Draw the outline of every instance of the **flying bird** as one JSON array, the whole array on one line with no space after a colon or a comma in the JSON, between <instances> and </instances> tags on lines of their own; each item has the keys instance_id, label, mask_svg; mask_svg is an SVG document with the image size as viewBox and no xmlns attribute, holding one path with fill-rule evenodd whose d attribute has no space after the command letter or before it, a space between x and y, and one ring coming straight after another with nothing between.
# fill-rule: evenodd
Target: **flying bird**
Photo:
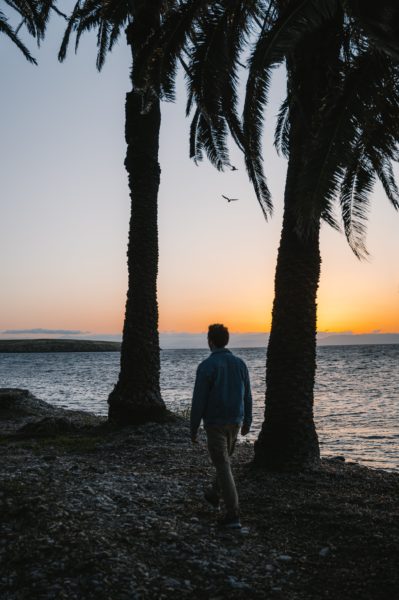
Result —
<instances>
[{"instance_id":1,"label":"flying bird","mask_svg":"<svg viewBox=\"0 0 399 600\"><path fill-rule=\"evenodd\" d=\"M240 199L236 198L230 198L224 195L221 196L229 202L233 201L237 201Z\"/></svg>"},{"instance_id":2,"label":"flying bird","mask_svg":"<svg viewBox=\"0 0 399 600\"><path fill-rule=\"evenodd\" d=\"M238 170L237 167L236 167L233 165L230 166L231 171L237 171Z\"/></svg>"}]
</instances>

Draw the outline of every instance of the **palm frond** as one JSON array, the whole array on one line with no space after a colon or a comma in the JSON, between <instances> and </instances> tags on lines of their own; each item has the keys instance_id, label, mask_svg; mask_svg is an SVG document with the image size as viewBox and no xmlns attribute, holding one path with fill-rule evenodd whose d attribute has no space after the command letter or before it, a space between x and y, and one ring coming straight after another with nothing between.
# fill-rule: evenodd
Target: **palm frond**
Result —
<instances>
[{"instance_id":1,"label":"palm frond","mask_svg":"<svg viewBox=\"0 0 399 600\"><path fill-rule=\"evenodd\" d=\"M304 35L315 29L328 18L335 14L337 7L337 0L323 0L319 2L312 0L301 0L293 5L289 3L287 8L276 20L269 29L263 27L249 61L249 70L243 116L243 130L245 142L246 162L249 175L253 183L258 200L270 211L272 206L269 192L263 172L262 162L260 158L262 154L262 146L261 141L263 129L265 110L268 98L272 69L284 62L287 56L294 51L296 44L302 40Z\"/></svg>"},{"instance_id":2,"label":"palm frond","mask_svg":"<svg viewBox=\"0 0 399 600\"><path fill-rule=\"evenodd\" d=\"M191 41L192 47L189 56L189 65L186 71L186 78L188 94L187 112L189 112L194 102L203 113L209 125L220 140L230 132L239 147L243 150L242 127L237 113L238 93L238 76L239 60L243 39L248 29L247 18L253 13L252 2L247 2L243 10L242 0L235 0L225 5L213 6L204 23L205 19L201 20L201 27ZM224 160L228 162L227 141L223 139L223 152Z\"/></svg>"},{"instance_id":3,"label":"palm frond","mask_svg":"<svg viewBox=\"0 0 399 600\"><path fill-rule=\"evenodd\" d=\"M111 51L118 40L121 34L121 28L119 23L117 21L112 27L109 37L109 45L108 50Z\"/></svg>"},{"instance_id":4,"label":"palm frond","mask_svg":"<svg viewBox=\"0 0 399 600\"><path fill-rule=\"evenodd\" d=\"M262 161L261 157L257 160L248 159L247 155L245 155L245 164L249 178L253 185L255 193L266 221L273 213L273 209L270 192L267 183L266 177L264 173Z\"/></svg>"},{"instance_id":5,"label":"palm frond","mask_svg":"<svg viewBox=\"0 0 399 600\"><path fill-rule=\"evenodd\" d=\"M274 141L274 145L278 154L282 154L285 158L289 158L289 133L290 129L289 120L289 115L290 101L288 96L282 103L279 110L277 117L277 122L275 132Z\"/></svg>"},{"instance_id":6,"label":"palm frond","mask_svg":"<svg viewBox=\"0 0 399 600\"><path fill-rule=\"evenodd\" d=\"M15 31L17 35L21 27L25 26L30 35L37 38L40 34L40 26L39 17L36 4L34 1L24 0L2 0L20 15L22 19L21 23Z\"/></svg>"},{"instance_id":7,"label":"palm frond","mask_svg":"<svg viewBox=\"0 0 399 600\"><path fill-rule=\"evenodd\" d=\"M98 28L97 37L97 46L100 52L101 36L100 31L102 28L105 21L102 15L102 11L104 10L104 6L97 0L84 0L75 15L72 13L71 18L74 18L74 29L76 34L75 43L75 54L77 51L80 43L81 37L84 33L89 32L94 29ZM96 63L98 69L99 58L98 53L97 56Z\"/></svg>"},{"instance_id":8,"label":"palm frond","mask_svg":"<svg viewBox=\"0 0 399 600\"><path fill-rule=\"evenodd\" d=\"M158 90L165 100L173 101L175 97L175 89L174 85L178 58L182 55L189 42L200 14L207 9L209 4L208 0L190 0L168 11L162 25L162 29L154 32L144 45L136 61L134 77L134 84L137 89L146 89L150 80L152 89Z\"/></svg>"},{"instance_id":9,"label":"palm frond","mask_svg":"<svg viewBox=\"0 0 399 600\"><path fill-rule=\"evenodd\" d=\"M0 16L1 24L1 31L11 39L22 52L29 62L36 63L26 46L20 39L18 34L21 28L25 27L29 34L36 38L38 46L44 36L50 12L54 8L55 0L2 0L22 17L21 24L15 29L10 26L4 13L2 11Z\"/></svg>"},{"instance_id":10,"label":"palm frond","mask_svg":"<svg viewBox=\"0 0 399 600\"><path fill-rule=\"evenodd\" d=\"M70 40L71 35L78 22L78 18L79 12L81 5L81 0L77 0L73 10L69 18L68 17L68 22L62 41L59 51L58 55L58 59L61 63L65 60Z\"/></svg>"},{"instance_id":11,"label":"palm frond","mask_svg":"<svg viewBox=\"0 0 399 600\"><path fill-rule=\"evenodd\" d=\"M72 33L76 35L75 40L75 51L77 51L83 34L94 29L97 30L97 52L96 65L99 70L103 67L107 53L111 50L124 29L129 18L129 8L128 3L122 2L116 2L109 0L78 0L75 5L68 19L68 24L64 34L58 57L61 62L65 59Z\"/></svg>"},{"instance_id":12,"label":"palm frond","mask_svg":"<svg viewBox=\"0 0 399 600\"><path fill-rule=\"evenodd\" d=\"M51 13L54 12L58 15L66 19L66 15L56 7L56 0L37 0L38 8L37 7L38 19L38 42L44 38L45 33L49 20Z\"/></svg>"},{"instance_id":13,"label":"palm frond","mask_svg":"<svg viewBox=\"0 0 399 600\"><path fill-rule=\"evenodd\" d=\"M244 2L240 1L233 5L228 3L230 12L227 15L227 21L228 25L226 34L227 50L225 59L224 76L220 83L221 107L227 121L231 135L239 148L244 152L244 139L241 121L238 116L238 98L239 70L243 68L240 60L243 50L247 45L253 30L253 24L258 18L260 9L264 8L261 2L251 1ZM266 14L270 15L271 8L275 5L271 0Z\"/></svg>"},{"instance_id":14,"label":"palm frond","mask_svg":"<svg viewBox=\"0 0 399 600\"><path fill-rule=\"evenodd\" d=\"M371 164L381 183L388 198L395 209L399 211L399 190L395 178L392 165L387 158L383 156L379 156L375 149L371 149L368 153Z\"/></svg>"},{"instance_id":15,"label":"palm frond","mask_svg":"<svg viewBox=\"0 0 399 600\"><path fill-rule=\"evenodd\" d=\"M101 20L98 24L97 43L98 50L96 64L98 70L100 71L104 64L105 60L106 54L109 48L109 37L110 27L109 23L105 20Z\"/></svg>"},{"instance_id":16,"label":"palm frond","mask_svg":"<svg viewBox=\"0 0 399 600\"><path fill-rule=\"evenodd\" d=\"M318 126L313 133L310 146L307 151L307 160L298 185L299 199L296 207L298 231L304 236L321 217L332 226L336 228L334 214L334 202L346 170L347 165L353 164L361 138L361 130L358 125L364 121L364 104L361 100L362 96L367 97L370 92L370 84L368 76L370 65L367 55L361 55L356 59L355 63L348 72L340 74L343 78L342 90L339 87L332 91L332 96L325 98L318 116Z\"/></svg>"},{"instance_id":17,"label":"palm frond","mask_svg":"<svg viewBox=\"0 0 399 600\"><path fill-rule=\"evenodd\" d=\"M366 226L367 221L370 195L372 191L375 179L373 171L369 164L365 163L362 157L358 156L351 168L348 168L342 181L340 193L340 201L345 234L349 244L355 255L360 259L366 258L369 255L365 244Z\"/></svg>"},{"instance_id":18,"label":"palm frond","mask_svg":"<svg viewBox=\"0 0 399 600\"><path fill-rule=\"evenodd\" d=\"M33 58L28 49L21 40L18 36L14 30L9 24L7 19L5 15L0 10L0 33L4 33L19 49L23 54L28 61L33 64L37 64L37 61Z\"/></svg>"},{"instance_id":19,"label":"palm frond","mask_svg":"<svg viewBox=\"0 0 399 600\"><path fill-rule=\"evenodd\" d=\"M195 112L190 126L189 147L189 156L193 159L196 164L201 161L202 161L203 157L201 145L198 144L198 123L201 115L201 111L197 108Z\"/></svg>"},{"instance_id":20,"label":"palm frond","mask_svg":"<svg viewBox=\"0 0 399 600\"><path fill-rule=\"evenodd\" d=\"M226 124L222 121L219 123L217 128L212 127L212 124L206 119L205 115L201 111L197 125L197 148L205 151L209 160L218 170L222 170L229 165L228 151L225 143L226 137Z\"/></svg>"},{"instance_id":21,"label":"palm frond","mask_svg":"<svg viewBox=\"0 0 399 600\"><path fill-rule=\"evenodd\" d=\"M379 2L360 0L341 0L345 9L360 25L366 34L374 43L377 48L385 52L393 59L398 62L399 60L399 6L396 0L383 0Z\"/></svg>"},{"instance_id":22,"label":"palm frond","mask_svg":"<svg viewBox=\"0 0 399 600\"><path fill-rule=\"evenodd\" d=\"M262 207L266 207L265 213L271 212L272 208L270 193L268 189L265 176L263 170L262 161L263 149L261 141L263 129L264 117L264 112L266 107L270 85L271 73L271 68L265 68L262 74L255 74L250 71L248 79L244 109L243 120L243 132L245 148L245 160L248 173L253 184L257 198Z\"/></svg>"}]
</instances>

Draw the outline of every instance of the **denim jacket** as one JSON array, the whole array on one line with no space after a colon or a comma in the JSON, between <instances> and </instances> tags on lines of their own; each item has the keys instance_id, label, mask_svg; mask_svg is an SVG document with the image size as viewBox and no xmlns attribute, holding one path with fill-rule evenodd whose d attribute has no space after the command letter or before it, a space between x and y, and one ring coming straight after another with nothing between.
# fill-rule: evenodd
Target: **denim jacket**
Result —
<instances>
[{"instance_id":1,"label":"denim jacket","mask_svg":"<svg viewBox=\"0 0 399 600\"><path fill-rule=\"evenodd\" d=\"M198 365L192 402L190 423L191 427L191 433L195 435L202 419L205 427L213 425L238 424L243 422L250 427L252 420L252 400L248 370L244 361L237 357L225 348L213 350L209 357Z\"/></svg>"}]
</instances>

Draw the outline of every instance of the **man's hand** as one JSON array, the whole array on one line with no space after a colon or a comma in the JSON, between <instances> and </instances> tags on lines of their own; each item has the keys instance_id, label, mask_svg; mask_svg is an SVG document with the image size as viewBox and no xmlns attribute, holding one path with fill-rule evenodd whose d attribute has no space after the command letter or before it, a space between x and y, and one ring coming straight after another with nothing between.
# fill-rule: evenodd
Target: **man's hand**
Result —
<instances>
[{"instance_id":1,"label":"man's hand","mask_svg":"<svg viewBox=\"0 0 399 600\"><path fill-rule=\"evenodd\" d=\"M197 444L198 442L197 433L192 433L191 436L191 440L192 444Z\"/></svg>"},{"instance_id":2,"label":"man's hand","mask_svg":"<svg viewBox=\"0 0 399 600\"><path fill-rule=\"evenodd\" d=\"M248 424L244 423L243 424L241 428L241 434L242 436L246 436L249 432L250 430L250 426Z\"/></svg>"}]
</instances>

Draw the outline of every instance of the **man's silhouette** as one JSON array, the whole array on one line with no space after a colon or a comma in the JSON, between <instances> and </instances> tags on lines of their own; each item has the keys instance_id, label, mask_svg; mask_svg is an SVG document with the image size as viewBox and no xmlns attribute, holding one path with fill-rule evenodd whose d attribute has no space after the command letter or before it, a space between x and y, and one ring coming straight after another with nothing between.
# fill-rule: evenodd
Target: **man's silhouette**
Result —
<instances>
[{"instance_id":1,"label":"man's silhouette","mask_svg":"<svg viewBox=\"0 0 399 600\"><path fill-rule=\"evenodd\" d=\"M209 325L208 342L211 352L210 356L198 366L191 408L191 438L193 443L197 443L197 431L202 418L207 436L209 454L216 469L216 477L211 486L205 493L206 500L218 508L220 495L225 503L226 514L219 524L231 528L240 528L238 497L230 463L230 457L233 453L239 430L241 425L241 435L245 436L249 432L252 419L252 400L248 370L245 363L225 348L229 339L229 333L226 327L220 324Z\"/></svg>"}]
</instances>

